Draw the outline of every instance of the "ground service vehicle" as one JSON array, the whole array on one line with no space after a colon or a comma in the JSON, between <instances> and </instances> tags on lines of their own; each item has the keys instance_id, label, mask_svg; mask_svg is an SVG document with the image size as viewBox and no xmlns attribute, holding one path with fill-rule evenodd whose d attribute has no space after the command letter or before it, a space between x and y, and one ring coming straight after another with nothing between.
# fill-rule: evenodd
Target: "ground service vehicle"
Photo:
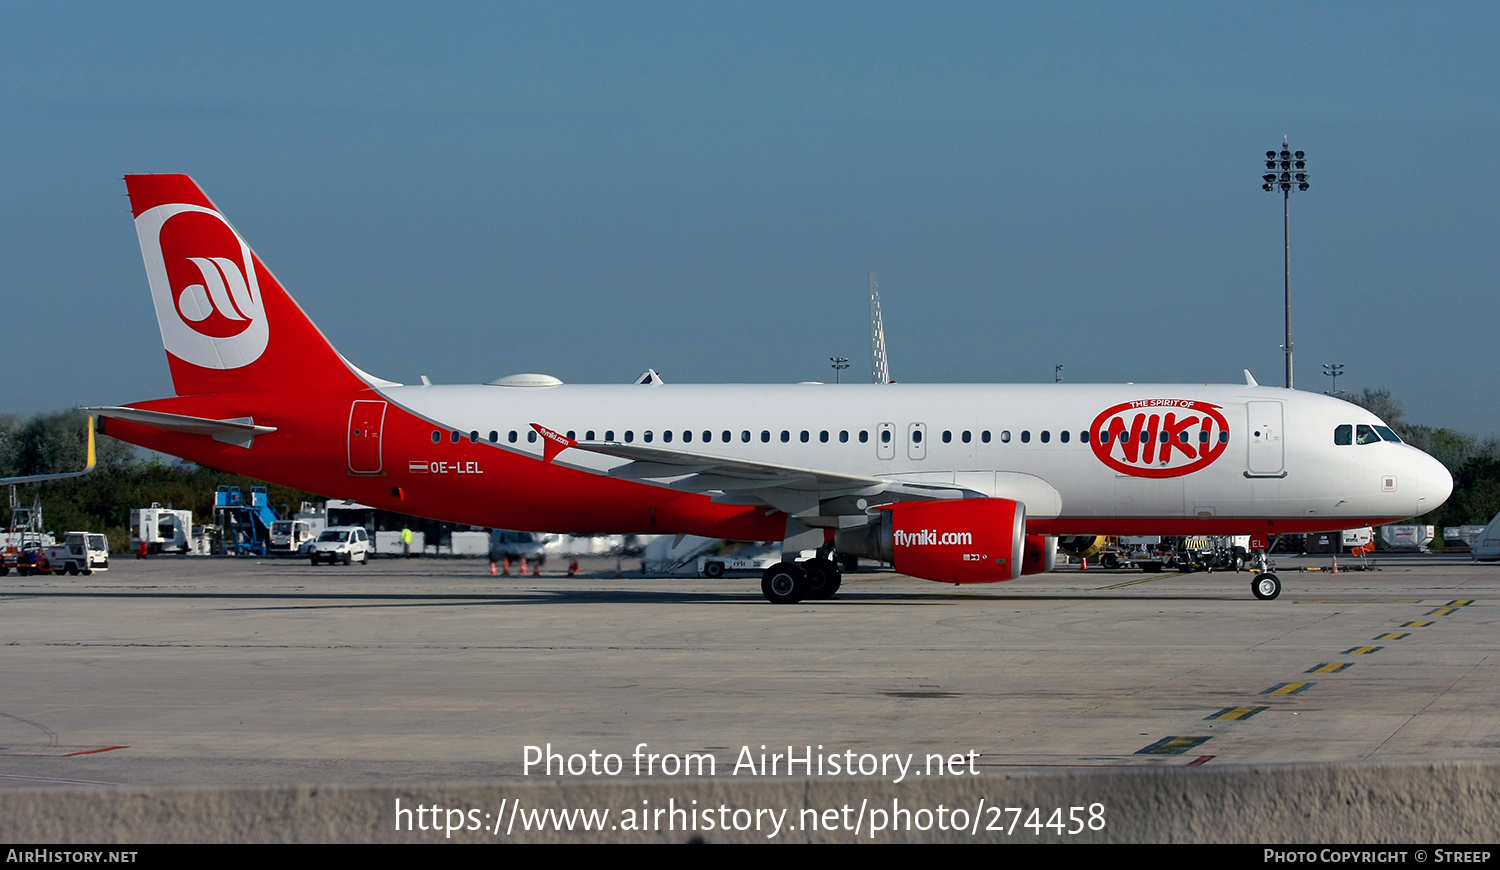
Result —
<instances>
[{"instance_id":1,"label":"ground service vehicle","mask_svg":"<svg viewBox=\"0 0 1500 870\"><path fill-rule=\"evenodd\" d=\"M346 565L356 562L367 564L371 548L367 531L362 527L343 526L326 528L319 534L310 551L311 564L316 565L324 561L330 564L341 562Z\"/></svg>"}]
</instances>

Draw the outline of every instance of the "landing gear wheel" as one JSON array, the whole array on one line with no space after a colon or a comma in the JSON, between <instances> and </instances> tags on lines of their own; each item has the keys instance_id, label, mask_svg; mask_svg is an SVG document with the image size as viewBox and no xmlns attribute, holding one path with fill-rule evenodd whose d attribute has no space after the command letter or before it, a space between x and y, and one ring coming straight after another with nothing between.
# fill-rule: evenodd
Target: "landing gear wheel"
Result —
<instances>
[{"instance_id":1,"label":"landing gear wheel","mask_svg":"<svg viewBox=\"0 0 1500 870\"><path fill-rule=\"evenodd\" d=\"M767 569L763 574L761 585L764 597L773 604L796 604L804 598L807 584L807 573L797 564L790 562L780 562Z\"/></svg>"},{"instance_id":2,"label":"landing gear wheel","mask_svg":"<svg viewBox=\"0 0 1500 870\"><path fill-rule=\"evenodd\" d=\"M1252 590L1256 598L1263 600L1271 600L1277 598L1281 591L1281 582L1275 574L1269 573L1261 573L1256 576L1252 584Z\"/></svg>"},{"instance_id":3,"label":"landing gear wheel","mask_svg":"<svg viewBox=\"0 0 1500 870\"><path fill-rule=\"evenodd\" d=\"M828 599L833 597L841 586L841 575L835 563L831 560L823 558L816 558L799 563L807 576L806 591L804 597L808 599Z\"/></svg>"},{"instance_id":4,"label":"landing gear wheel","mask_svg":"<svg viewBox=\"0 0 1500 870\"><path fill-rule=\"evenodd\" d=\"M709 578L714 579L722 578L725 571L724 563L717 561L711 561L704 564L704 575Z\"/></svg>"}]
</instances>

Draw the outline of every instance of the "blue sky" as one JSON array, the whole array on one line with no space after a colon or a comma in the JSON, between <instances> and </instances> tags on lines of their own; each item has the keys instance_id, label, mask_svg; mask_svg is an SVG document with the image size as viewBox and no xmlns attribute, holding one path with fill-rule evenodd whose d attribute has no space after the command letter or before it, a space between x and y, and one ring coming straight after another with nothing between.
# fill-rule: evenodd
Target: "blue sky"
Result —
<instances>
[{"instance_id":1,"label":"blue sky","mask_svg":"<svg viewBox=\"0 0 1500 870\"><path fill-rule=\"evenodd\" d=\"M1345 363L1341 388L1390 387L1416 422L1500 435L1495 293L1500 127L1495 49L1500 8L1491 4L1232 6L1225 4L726 4L259 4L232 11L206 4L0 4L0 150L8 170L0 203L0 282L13 375L0 383L0 412L28 413L171 394L121 175L131 172L187 172L195 177L343 354L371 373L401 381L472 382L528 370L579 382L628 382L650 365L671 382L786 382L831 378L827 357L850 356L861 380L868 362L866 272L880 273L894 377L907 382L1048 382L1060 362L1069 381L1236 382L1247 367L1264 383L1281 383L1281 200L1259 189L1262 153L1286 136L1309 154L1313 190L1292 195L1293 324L1299 388L1327 390L1321 363Z\"/></svg>"}]
</instances>

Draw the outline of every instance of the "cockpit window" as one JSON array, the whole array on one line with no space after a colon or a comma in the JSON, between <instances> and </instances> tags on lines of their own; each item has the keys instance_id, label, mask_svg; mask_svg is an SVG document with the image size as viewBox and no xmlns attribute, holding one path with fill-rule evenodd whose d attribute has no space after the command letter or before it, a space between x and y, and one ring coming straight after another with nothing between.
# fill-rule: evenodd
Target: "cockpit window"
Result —
<instances>
[{"instance_id":1,"label":"cockpit window","mask_svg":"<svg viewBox=\"0 0 1500 870\"><path fill-rule=\"evenodd\" d=\"M1353 444L1353 426L1350 424L1344 424L1336 427L1334 434L1334 444L1340 446L1347 446Z\"/></svg>"},{"instance_id":2,"label":"cockpit window","mask_svg":"<svg viewBox=\"0 0 1500 870\"><path fill-rule=\"evenodd\" d=\"M1374 443L1378 443L1381 439L1373 427L1366 424L1358 424L1356 431L1356 443L1362 445Z\"/></svg>"},{"instance_id":3,"label":"cockpit window","mask_svg":"<svg viewBox=\"0 0 1500 870\"><path fill-rule=\"evenodd\" d=\"M1403 443L1401 439L1389 427L1383 426L1376 426L1375 429L1384 441L1395 443Z\"/></svg>"}]
</instances>

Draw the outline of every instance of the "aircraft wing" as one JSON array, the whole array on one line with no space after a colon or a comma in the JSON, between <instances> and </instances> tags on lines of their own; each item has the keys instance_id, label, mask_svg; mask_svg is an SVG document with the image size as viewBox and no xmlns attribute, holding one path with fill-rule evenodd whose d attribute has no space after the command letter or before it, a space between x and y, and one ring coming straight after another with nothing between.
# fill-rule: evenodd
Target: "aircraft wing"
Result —
<instances>
[{"instance_id":1,"label":"aircraft wing","mask_svg":"<svg viewBox=\"0 0 1500 870\"><path fill-rule=\"evenodd\" d=\"M873 487L882 488L887 482L879 478L825 471L815 469L640 445L613 443L578 443L575 448L631 461L627 464L610 470L611 476L649 480L681 478L670 484L675 488L698 492L716 490L751 490L778 488L817 492L865 490Z\"/></svg>"},{"instance_id":2,"label":"aircraft wing","mask_svg":"<svg viewBox=\"0 0 1500 870\"><path fill-rule=\"evenodd\" d=\"M249 448L256 436L276 432L276 427L253 424L253 418L214 419L118 406L100 406L79 409L93 412L101 417L124 420L170 431L207 435L219 441Z\"/></svg>"},{"instance_id":3,"label":"aircraft wing","mask_svg":"<svg viewBox=\"0 0 1500 870\"><path fill-rule=\"evenodd\" d=\"M0 485L10 485L64 479L82 476L94 470L96 462L95 448L94 418L91 414L88 419L87 430L87 446L86 465L82 470L71 472L35 475L0 478Z\"/></svg>"},{"instance_id":4,"label":"aircraft wing","mask_svg":"<svg viewBox=\"0 0 1500 870\"><path fill-rule=\"evenodd\" d=\"M573 448L629 461L609 470L609 475L626 479L649 481L687 492L712 493L715 502L739 504L764 504L794 516L816 513L821 505L832 500L841 500L833 513L863 514L868 505L908 499L949 499L990 495L953 480L906 480L851 474L653 446L616 443L581 443L536 424L531 424L546 440L548 462L563 450ZM864 506L857 503L855 497L867 497Z\"/></svg>"}]
</instances>

